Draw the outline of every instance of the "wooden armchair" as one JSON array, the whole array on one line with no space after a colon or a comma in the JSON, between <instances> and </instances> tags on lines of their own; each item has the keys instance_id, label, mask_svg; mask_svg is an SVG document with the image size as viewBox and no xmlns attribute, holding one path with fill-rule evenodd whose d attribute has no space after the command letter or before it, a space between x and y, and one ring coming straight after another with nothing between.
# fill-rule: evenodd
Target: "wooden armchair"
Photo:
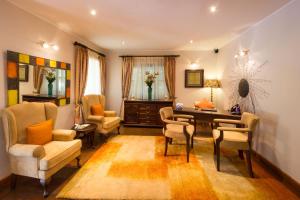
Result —
<instances>
[{"instance_id":1,"label":"wooden armchair","mask_svg":"<svg viewBox=\"0 0 300 200\"><path fill-rule=\"evenodd\" d=\"M242 115L241 120L216 119L213 120L217 128L213 129L214 149L214 153L217 157L217 170L220 171L220 146L225 147L238 149L239 155L243 160L243 152L245 152L249 174L251 177L255 177L253 175L251 160L251 151L252 135L255 130L257 124L260 119L255 115L250 113L244 112ZM219 124L221 123L232 124L237 127L220 127Z\"/></svg>"},{"instance_id":2,"label":"wooden armchair","mask_svg":"<svg viewBox=\"0 0 300 200\"><path fill-rule=\"evenodd\" d=\"M172 107L165 107L160 109L160 113L161 119L163 122L163 133L165 137L165 151L164 156L166 156L169 142L171 143L171 142L173 138L180 139L185 138L186 140L186 150L187 162L189 162L190 143L192 148L193 148L193 138L195 130L195 126L190 124L193 120L195 123L194 116L190 115L182 115L174 114L173 111ZM182 118L187 119L190 123L181 121L177 121L178 118Z\"/></svg>"}]
</instances>

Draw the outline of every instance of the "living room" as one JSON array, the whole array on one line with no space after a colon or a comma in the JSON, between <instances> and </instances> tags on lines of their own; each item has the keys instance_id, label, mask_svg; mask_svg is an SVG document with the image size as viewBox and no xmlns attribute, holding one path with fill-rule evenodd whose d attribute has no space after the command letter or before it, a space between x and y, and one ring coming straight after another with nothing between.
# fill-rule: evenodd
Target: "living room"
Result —
<instances>
[{"instance_id":1,"label":"living room","mask_svg":"<svg viewBox=\"0 0 300 200\"><path fill-rule=\"evenodd\" d=\"M300 178L298 148L299 135L296 127L299 95L299 65L296 59L299 43L299 18L300 2L296 0L216 1L210 0L192 1L139 1L135 0L119 1L44 1L0 0L0 50L0 75L0 199L227 199L299 199L299 184ZM51 122L50 140L41 142L41 134L29 142L28 132L35 132L37 123L48 122L49 117ZM34 145L35 149L30 153L26 145ZM45 110L42 118L38 115L42 106ZM59 157L57 152L68 147L69 154L66 149ZM84 124L94 124L85 128Z\"/></svg>"}]
</instances>

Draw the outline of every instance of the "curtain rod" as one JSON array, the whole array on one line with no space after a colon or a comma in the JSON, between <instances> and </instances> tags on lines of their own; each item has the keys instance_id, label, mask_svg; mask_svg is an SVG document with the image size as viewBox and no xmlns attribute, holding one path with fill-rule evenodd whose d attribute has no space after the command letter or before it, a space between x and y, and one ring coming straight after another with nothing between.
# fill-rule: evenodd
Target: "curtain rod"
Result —
<instances>
[{"instance_id":1,"label":"curtain rod","mask_svg":"<svg viewBox=\"0 0 300 200\"><path fill-rule=\"evenodd\" d=\"M83 47L88 49L89 50L94 52L100 55L105 57L105 54L99 52L86 46L86 45L80 43L76 41L75 40L74 45L75 45Z\"/></svg>"},{"instance_id":2,"label":"curtain rod","mask_svg":"<svg viewBox=\"0 0 300 200\"><path fill-rule=\"evenodd\" d=\"M178 57L181 55L120 55L122 56L118 56L121 57Z\"/></svg>"}]
</instances>

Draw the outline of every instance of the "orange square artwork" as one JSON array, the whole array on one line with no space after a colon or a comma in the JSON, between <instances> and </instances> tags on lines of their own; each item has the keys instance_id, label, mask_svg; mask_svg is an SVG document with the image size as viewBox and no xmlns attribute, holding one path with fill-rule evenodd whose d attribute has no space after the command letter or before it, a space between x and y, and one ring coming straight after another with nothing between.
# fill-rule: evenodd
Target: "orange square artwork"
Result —
<instances>
[{"instance_id":1,"label":"orange square artwork","mask_svg":"<svg viewBox=\"0 0 300 200\"><path fill-rule=\"evenodd\" d=\"M36 58L36 64L39 66L44 66L45 65L44 58Z\"/></svg>"},{"instance_id":2,"label":"orange square artwork","mask_svg":"<svg viewBox=\"0 0 300 200\"><path fill-rule=\"evenodd\" d=\"M70 96L70 88L67 88L66 91L66 97L69 98Z\"/></svg>"},{"instance_id":3,"label":"orange square artwork","mask_svg":"<svg viewBox=\"0 0 300 200\"><path fill-rule=\"evenodd\" d=\"M61 67L62 69L66 69L66 63L62 62L61 63Z\"/></svg>"},{"instance_id":4,"label":"orange square artwork","mask_svg":"<svg viewBox=\"0 0 300 200\"><path fill-rule=\"evenodd\" d=\"M7 66L7 73L9 78L16 78L17 76L17 64L14 62L12 62L8 61Z\"/></svg>"}]
</instances>

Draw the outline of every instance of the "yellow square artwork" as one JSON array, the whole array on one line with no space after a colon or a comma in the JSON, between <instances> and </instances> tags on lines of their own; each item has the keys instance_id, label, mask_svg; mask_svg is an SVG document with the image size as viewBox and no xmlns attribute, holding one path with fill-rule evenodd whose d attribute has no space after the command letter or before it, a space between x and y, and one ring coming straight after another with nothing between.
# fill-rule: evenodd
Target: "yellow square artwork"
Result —
<instances>
[{"instance_id":1,"label":"yellow square artwork","mask_svg":"<svg viewBox=\"0 0 300 200\"><path fill-rule=\"evenodd\" d=\"M21 63L25 63L29 64L29 55L21 54L19 54L19 62Z\"/></svg>"},{"instance_id":2,"label":"yellow square artwork","mask_svg":"<svg viewBox=\"0 0 300 200\"><path fill-rule=\"evenodd\" d=\"M14 105L18 103L18 91L16 90L8 90L8 106Z\"/></svg>"},{"instance_id":3,"label":"yellow square artwork","mask_svg":"<svg viewBox=\"0 0 300 200\"><path fill-rule=\"evenodd\" d=\"M71 76L71 74L70 70L67 70L67 77L66 75L67 80L70 80Z\"/></svg>"},{"instance_id":4,"label":"yellow square artwork","mask_svg":"<svg viewBox=\"0 0 300 200\"><path fill-rule=\"evenodd\" d=\"M52 60L50 60L50 67L55 68L56 68L56 61Z\"/></svg>"},{"instance_id":5,"label":"yellow square artwork","mask_svg":"<svg viewBox=\"0 0 300 200\"><path fill-rule=\"evenodd\" d=\"M195 85L199 84L200 80L201 80L201 76L200 73L196 72L190 72L188 78L188 84L193 85Z\"/></svg>"},{"instance_id":6,"label":"yellow square artwork","mask_svg":"<svg viewBox=\"0 0 300 200\"><path fill-rule=\"evenodd\" d=\"M59 105L62 106L66 105L66 99L60 99L59 101Z\"/></svg>"}]
</instances>

